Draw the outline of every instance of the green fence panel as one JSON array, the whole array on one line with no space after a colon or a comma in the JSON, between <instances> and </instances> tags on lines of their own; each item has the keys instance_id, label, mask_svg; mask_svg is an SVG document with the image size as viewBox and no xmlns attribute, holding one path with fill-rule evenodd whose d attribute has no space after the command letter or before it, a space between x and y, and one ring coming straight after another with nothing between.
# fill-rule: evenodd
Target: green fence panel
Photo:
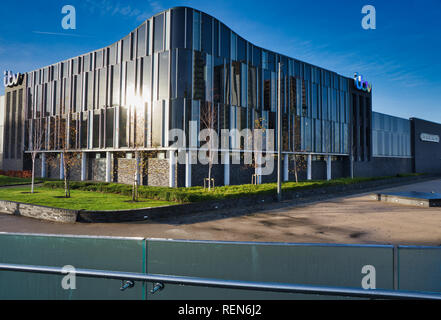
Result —
<instances>
[{"instance_id":1,"label":"green fence panel","mask_svg":"<svg viewBox=\"0 0 441 320\"><path fill-rule=\"evenodd\" d=\"M393 289L393 246L324 245L310 244L262 243L248 243L205 241L147 240L147 273L157 274L248 281L271 282L311 285L362 288L362 279L369 274L361 272L364 266L373 266L375 270L376 289ZM300 299L304 298L311 299L330 298L324 296L280 293L260 292L244 290L194 287L195 286L169 285L165 284L165 289L152 295L148 293L147 299ZM148 288L152 289L152 284L148 284Z\"/></svg>"},{"instance_id":2,"label":"green fence panel","mask_svg":"<svg viewBox=\"0 0 441 320\"><path fill-rule=\"evenodd\" d=\"M76 268L95 269L144 273L145 269L145 239L135 238L57 236L0 233L0 262L5 263L63 267L67 265L71 265ZM4 271L0 271L0 299L145 299L145 284L138 282L134 288L120 292L121 281L114 280L76 277L76 290L64 290L61 285L64 275L53 275Z\"/></svg>"},{"instance_id":3,"label":"green fence panel","mask_svg":"<svg viewBox=\"0 0 441 320\"><path fill-rule=\"evenodd\" d=\"M398 290L404 290L441 293L441 247L427 247L405 246L398 246Z\"/></svg>"}]
</instances>

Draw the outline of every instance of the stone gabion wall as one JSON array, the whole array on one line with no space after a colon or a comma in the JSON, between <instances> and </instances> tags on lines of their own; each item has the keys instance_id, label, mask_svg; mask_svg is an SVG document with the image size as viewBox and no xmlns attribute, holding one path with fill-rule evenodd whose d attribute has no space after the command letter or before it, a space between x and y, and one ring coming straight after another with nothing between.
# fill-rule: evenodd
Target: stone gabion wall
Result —
<instances>
[{"instance_id":1,"label":"stone gabion wall","mask_svg":"<svg viewBox=\"0 0 441 320\"><path fill-rule=\"evenodd\" d=\"M113 162L113 181L118 183L133 184L136 164L136 160L134 159L120 158L115 158Z\"/></svg>"},{"instance_id":2,"label":"stone gabion wall","mask_svg":"<svg viewBox=\"0 0 441 320\"><path fill-rule=\"evenodd\" d=\"M105 181L106 179L106 160L105 158L103 159L88 159L88 178L89 180L98 181Z\"/></svg>"},{"instance_id":3,"label":"stone gabion wall","mask_svg":"<svg viewBox=\"0 0 441 320\"><path fill-rule=\"evenodd\" d=\"M166 159L161 159L151 158L153 159L148 159L147 163L146 174L147 172L146 181L147 186L162 186L169 187L169 161ZM177 167L176 165L175 176L175 181L177 181Z\"/></svg>"}]
</instances>

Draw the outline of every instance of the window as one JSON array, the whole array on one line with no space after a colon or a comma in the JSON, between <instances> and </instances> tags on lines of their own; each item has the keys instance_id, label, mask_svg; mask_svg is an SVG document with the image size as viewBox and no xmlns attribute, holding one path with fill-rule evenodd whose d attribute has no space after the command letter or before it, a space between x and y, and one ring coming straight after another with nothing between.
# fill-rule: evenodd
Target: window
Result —
<instances>
[{"instance_id":1,"label":"window","mask_svg":"<svg viewBox=\"0 0 441 320\"><path fill-rule=\"evenodd\" d=\"M112 106L115 106L120 105L120 100L121 96L120 94L121 78L120 80L121 75L120 70L120 65L114 65L116 66L112 66Z\"/></svg>"},{"instance_id":2,"label":"window","mask_svg":"<svg viewBox=\"0 0 441 320\"><path fill-rule=\"evenodd\" d=\"M84 56L82 60L83 60L83 71L86 72L87 72L91 70L91 64L90 55L88 54Z\"/></svg>"},{"instance_id":3,"label":"window","mask_svg":"<svg viewBox=\"0 0 441 320\"><path fill-rule=\"evenodd\" d=\"M112 148L113 146L114 125L114 108L109 108L107 109L106 110L106 143L105 147L108 148Z\"/></svg>"},{"instance_id":4,"label":"window","mask_svg":"<svg viewBox=\"0 0 441 320\"><path fill-rule=\"evenodd\" d=\"M233 61L232 64L232 74L231 95L231 104L236 106L239 105L240 101L240 93L241 73L241 64L238 62Z\"/></svg>"},{"instance_id":5,"label":"window","mask_svg":"<svg viewBox=\"0 0 441 320\"><path fill-rule=\"evenodd\" d=\"M213 97L214 103L224 103L224 71L225 73L224 64L224 60L220 58L215 58L214 61L214 88Z\"/></svg>"},{"instance_id":6,"label":"window","mask_svg":"<svg viewBox=\"0 0 441 320\"><path fill-rule=\"evenodd\" d=\"M142 92L144 100L151 101L152 83L152 71L151 60L151 56L149 56L143 58L142 81L143 87Z\"/></svg>"},{"instance_id":7,"label":"window","mask_svg":"<svg viewBox=\"0 0 441 320\"><path fill-rule=\"evenodd\" d=\"M221 56L226 59L229 60L230 58L230 30L223 24L221 24Z\"/></svg>"},{"instance_id":8,"label":"window","mask_svg":"<svg viewBox=\"0 0 441 320\"><path fill-rule=\"evenodd\" d=\"M146 55L146 47L147 49L146 38L147 40L146 33L147 25L145 22L143 25L138 28L137 35L137 58L142 57Z\"/></svg>"},{"instance_id":9,"label":"window","mask_svg":"<svg viewBox=\"0 0 441 320\"><path fill-rule=\"evenodd\" d=\"M201 20L200 13L196 11L194 11L193 14L193 50L197 50L200 51L201 49L201 31L200 27L201 23L200 18Z\"/></svg>"},{"instance_id":10,"label":"window","mask_svg":"<svg viewBox=\"0 0 441 320\"><path fill-rule=\"evenodd\" d=\"M99 148L100 134L100 114L93 114L93 140L92 138L93 143L92 147L95 148Z\"/></svg>"},{"instance_id":11,"label":"window","mask_svg":"<svg viewBox=\"0 0 441 320\"><path fill-rule=\"evenodd\" d=\"M194 86L193 84L194 89L193 98L196 100L200 100L205 101L205 94L206 86L205 79L206 59L206 55L200 52L196 51L194 53L193 77L194 81Z\"/></svg>"},{"instance_id":12,"label":"window","mask_svg":"<svg viewBox=\"0 0 441 320\"><path fill-rule=\"evenodd\" d=\"M158 99L168 99L169 97L169 52L164 52L159 55L159 69L158 90Z\"/></svg>"},{"instance_id":13,"label":"window","mask_svg":"<svg viewBox=\"0 0 441 320\"><path fill-rule=\"evenodd\" d=\"M102 68L103 66L103 52L104 51L100 50L96 52L96 57L95 70L98 69Z\"/></svg>"},{"instance_id":14,"label":"window","mask_svg":"<svg viewBox=\"0 0 441 320\"><path fill-rule=\"evenodd\" d=\"M86 85L87 90L86 92L87 100L86 98L87 106L87 110L92 110L94 107L94 72L92 71L86 73L86 79L87 87Z\"/></svg>"},{"instance_id":15,"label":"window","mask_svg":"<svg viewBox=\"0 0 441 320\"><path fill-rule=\"evenodd\" d=\"M135 91L135 62L133 61L129 61L128 63L127 61L126 74L126 90L127 88L126 95L126 106L133 105L134 101Z\"/></svg>"},{"instance_id":16,"label":"window","mask_svg":"<svg viewBox=\"0 0 441 320\"><path fill-rule=\"evenodd\" d=\"M124 38L121 43L122 43L122 60L123 62L131 60L131 53L132 49L131 38L131 34L130 34Z\"/></svg>"},{"instance_id":17,"label":"window","mask_svg":"<svg viewBox=\"0 0 441 320\"><path fill-rule=\"evenodd\" d=\"M201 31L202 29L201 39L202 51L206 52L206 53L211 55L213 54L212 45L212 18L206 14L202 14L202 22Z\"/></svg>"},{"instance_id":18,"label":"window","mask_svg":"<svg viewBox=\"0 0 441 320\"><path fill-rule=\"evenodd\" d=\"M117 45L116 43L112 45L111 45L109 49L109 65L115 65L117 62Z\"/></svg>"},{"instance_id":19,"label":"window","mask_svg":"<svg viewBox=\"0 0 441 320\"><path fill-rule=\"evenodd\" d=\"M154 46L153 48L155 53L163 50L164 46L164 14L162 14L155 17L154 18L154 43L153 41Z\"/></svg>"},{"instance_id":20,"label":"window","mask_svg":"<svg viewBox=\"0 0 441 320\"><path fill-rule=\"evenodd\" d=\"M118 141L119 143L119 147L127 147L127 125L128 113L128 109L122 106L118 109L120 110L119 119L119 137Z\"/></svg>"},{"instance_id":21,"label":"window","mask_svg":"<svg viewBox=\"0 0 441 320\"><path fill-rule=\"evenodd\" d=\"M98 107L101 108L105 107L106 106L107 88L107 68L104 68L99 70L99 96Z\"/></svg>"},{"instance_id":22,"label":"window","mask_svg":"<svg viewBox=\"0 0 441 320\"><path fill-rule=\"evenodd\" d=\"M172 10L171 15L171 31L172 29L171 36L171 47L174 48L184 48L185 46L185 8L177 8Z\"/></svg>"},{"instance_id":23,"label":"window","mask_svg":"<svg viewBox=\"0 0 441 320\"><path fill-rule=\"evenodd\" d=\"M252 62L253 66L257 67L261 67L262 59L262 50L260 48L256 47L253 46L252 52L253 51L252 57L253 56Z\"/></svg>"},{"instance_id":24,"label":"window","mask_svg":"<svg viewBox=\"0 0 441 320\"><path fill-rule=\"evenodd\" d=\"M247 62L247 42L243 39L239 37L237 39L237 60L241 62Z\"/></svg>"}]
</instances>

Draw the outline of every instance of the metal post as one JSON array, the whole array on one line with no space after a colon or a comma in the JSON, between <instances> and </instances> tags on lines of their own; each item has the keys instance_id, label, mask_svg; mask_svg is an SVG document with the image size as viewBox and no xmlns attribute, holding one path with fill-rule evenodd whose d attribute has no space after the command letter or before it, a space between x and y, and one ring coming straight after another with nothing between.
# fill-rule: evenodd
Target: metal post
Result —
<instances>
[{"instance_id":1,"label":"metal post","mask_svg":"<svg viewBox=\"0 0 441 320\"><path fill-rule=\"evenodd\" d=\"M281 100L281 62L279 62L278 67L278 94L277 117L277 158L278 162L277 167L278 172L277 179L277 197L278 201L282 201L282 161L281 156L282 158L281 149L282 139L281 128L282 124L281 117L282 119Z\"/></svg>"},{"instance_id":2,"label":"metal post","mask_svg":"<svg viewBox=\"0 0 441 320\"><path fill-rule=\"evenodd\" d=\"M286 154L284 156L284 181L289 181L289 156L290 155Z\"/></svg>"},{"instance_id":3,"label":"metal post","mask_svg":"<svg viewBox=\"0 0 441 320\"><path fill-rule=\"evenodd\" d=\"M106 182L111 182L111 159L112 157L111 152L106 152Z\"/></svg>"},{"instance_id":4,"label":"metal post","mask_svg":"<svg viewBox=\"0 0 441 320\"><path fill-rule=\"evenodd\" d=\"M62 152L60 155L60 162L59 164L60 168L59 172L60 170L60 180L63 180L64 178L65 173L64 172L64 155Z\"/></svg>"},{"instance_id":5,"label":"metal post","mask_svg":"<svg viewBox=\"0 0 441 320\"><path fill-rule=\"evenodd\" d=\"M312 180L312 155L310 154L308 154L307 159L307 180Z\"/></svg>"},{"instance_id":6,"label":"metal post","mask_svg":"<svg viewBox=\"0 0 441 320\"><path fill-rule=\"evenodd\" d=\"M46 170L46 155L43 151L43 153L41 153L41 176L42 178L46 178L47 173Z\"/></svg>"},{"instance_id":7,"label":"metal post","mask_svg":"<svg viewBox=\"0 0 441 320\"><path fill-rule=\"evenodd\" d=\"M328 181L332 179L332 158L329 154L327 157L326 163L327 161L327 179Z\"/></svg>"},{"instance_id":8,"label":"metal post","mask_svg":"<svg viewBox=\"0 0 441 320\"><path fill-rule=\"evenodd\" d=\"M169 150L169 187L173 188L176 187L175 182L176 160L175 162L175 151L171 150L170 152Z\"/></svg>"},{"instance_id":9,"label":"metal post","mask_svg":"<svg viewBox=\"0 0 441 320\"><path fill-rule=\"evenodd\" d=\"M186 186L187 188L192 186L191 175L191 151L187 151L186 154L186 162L185 166L186 172Z\"/></svg>"},{"instance_id":10,"label":"metal post","mask_svg":"<svg viewBox=\"0 0 441 320\"><path fill-rule=\"evenodd\" d=\"M224 172L224 185L226 186L230 184L230 156L229 151L225 151L223 154Z\"/></svg>"},{"instance_id":11,"label":"metal post","mask_svg":"<svg viewBox=\"0 0 441 320\"><path fill-rule=\"evenodd\" d=\"M86 173L87 173L86 169L87 165L87 154L86 152L82 152L81 167L81 181L83 181L87 180Z\"/></svg>"}]
</instances>

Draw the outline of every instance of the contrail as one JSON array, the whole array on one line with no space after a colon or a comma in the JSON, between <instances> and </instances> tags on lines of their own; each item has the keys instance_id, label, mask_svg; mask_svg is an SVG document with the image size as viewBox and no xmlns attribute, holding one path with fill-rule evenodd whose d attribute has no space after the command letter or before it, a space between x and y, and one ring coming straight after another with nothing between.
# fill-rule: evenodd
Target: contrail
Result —
<instances>
[{"instance_id":1,"label":"contrail","mask_svg":"<svg viewBox=\"0 0 441 320\"><path fill-rule=\"evenodd\" d=\"M39 34L52 35L63 36L80 37L86 37L91 38L94 36L80 35L76 34L60 33L53 32L37 31L32 31L32 33Z\"/></svg>"}]
</instances>

